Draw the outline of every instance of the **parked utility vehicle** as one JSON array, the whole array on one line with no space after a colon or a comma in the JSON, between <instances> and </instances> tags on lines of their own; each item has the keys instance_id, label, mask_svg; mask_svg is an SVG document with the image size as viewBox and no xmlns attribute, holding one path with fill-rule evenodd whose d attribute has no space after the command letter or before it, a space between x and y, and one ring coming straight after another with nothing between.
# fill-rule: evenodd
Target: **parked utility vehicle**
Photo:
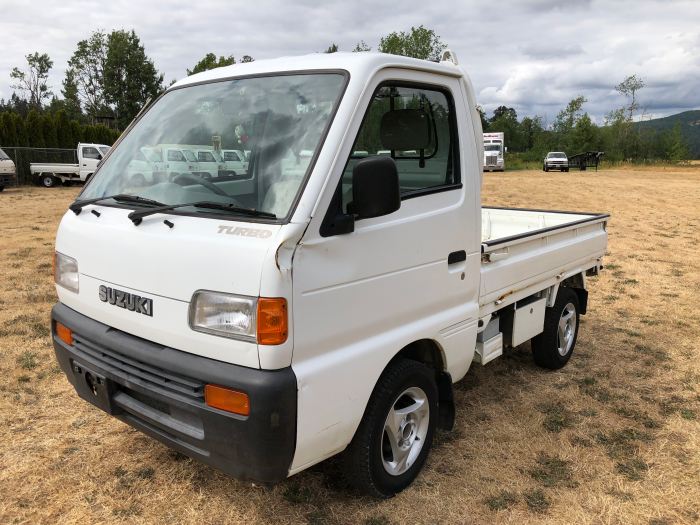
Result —
<instances>
[{"instance_id":1,"label":"parked utility vehicle","mask_svg":"<svg viewBox=\"0 0 700 525\"><path fill-rule=\"evenodd\" d=\"M242 150L222 150L218 152L214 152L214 154L219 156L224 165L224 175L229 176L245 176L248 168L248 163Z\"/></svg>"},{"instance_id":2,"label":"parked utility vehicle","mask_svg":"<svg viewBox=\"0 0 700 525\"><path fill-rule=\"evenodd\" d=\"M564 152L548 152L543 161L543 171L547 172L555 169L560 171L569 172L569 162L567 156Z\"/></svg>"},{"instance_id":3,"label":"parked utility vehicle","mask_svg":"<svg viewBox=\"0 0 700 525\"><path fill-rule=\"evenodd\" d=\"M505 171L505 161L504 154L507 149L504 143L504 132L489 132L487 133L483 133L484 149L483 171Z\"/></svg>"},{"instance_id":4,"label":"parked utility vehicle","mask_svg":"<svg viewBox=\"0 0 700 525\"><path fill-rule=\"evenodd\" d=\"M0 148L0 193L8 186L16 184L16 167L12 159Z\"/></svg>"},{"instance_id":5,"label":"parked utility vehicle","mask_svg":"<svg viewBox=\"0 0 700 525\"><path fill-rule=\"evenodd\" d=\"M79 143L76 150L76 154L78 163L74 164L58 163L30 163L30 172L35 178L36 183L45 187L53 187L59 183L82 182L86 182L92 176L101 160L110 150L109 146L101 144L97 144Z\"/></svg>"},{"instance_id":6,"label":"parked utility vehicle","mask_svg":"<svg viewBox=\"0 0 700 525\"><path fill-rule=\"evenodd\" d=\"M587 302L587 276L598 274L607 241L605 214L481 207L482 132L472 85L451 52L439 63L376 53L321 54L240 64L204 72L175 83L128 129L62 219L56 238L55 277L59 301L52 311L52 335L58 362L80 396L108 413L177 450L232 475L269 482L279 481L342 451L349 482L369 494L385 498L408 486L423 467L437 427L451 428L455 418L452 384L463 378L473 363L487 364L507 348L531 340L535 363L547 368L561 368L570 359ZM179 183L163 182L129 191L123 170L142 147L194 136L220 137L222 149L230 149L236 126L244 126L251 152L248 180L207 180L191 175Z\"/></svg>"}]
</instances>

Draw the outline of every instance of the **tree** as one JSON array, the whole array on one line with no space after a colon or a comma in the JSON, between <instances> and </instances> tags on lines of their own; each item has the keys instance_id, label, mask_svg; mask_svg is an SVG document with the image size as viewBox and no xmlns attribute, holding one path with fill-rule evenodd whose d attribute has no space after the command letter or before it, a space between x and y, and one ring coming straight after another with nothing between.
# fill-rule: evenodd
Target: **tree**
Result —
<instances>
[{"instance_id":1,"label":"tree","mask_svg":"<svg viewBox=\"0 0 700 525\"><path fill-rule=\"evenodd\" d=\"M362 40L358 42L352 50L352 52L367 52L371 51L371 47L366 44L364 40Z\"/></svg>"},{"instance_id":2,"label":"tree","mask_svg":"<svg viewBox=\"0 0 700 525\"><path fill-rule=\"evenodd\" d=\"M68 62L68 67L63 85L63 94L66 100L70 100L71 112L75 113L76 99L79 107L81 103L88 115L94 117L105 112L107 104L107 99L105 89L105 68L108 50L108 37L103 31L94 31L89 38L78 42L77 48Z\"/></svg>"},{"instance_id":3,"label":"tree","mask_svg":"<svg viewBox=\"0 0 700 525\"><path fill-rule=\"evenodd\" d=\"M134 31L129 32L121 30L111 32L108 38L108 48L104 71L105 100L113 107L120 129L125 128L150 98L155 98L162 89L163 75L158 73L152 60L147 57L138 37Z\"/></svg>"},{"instance_id":4,"label":"tree","mask_svg":"<svg viewBox=\"0 0 700 525\"><path fill-rule=\"evenodd\" d=\"M80 99L78 93L78 88L73 76L73 72L69 69L66 73L66 76L63 82L63 88L62 92L64 99L64 109L69 119L78 118L82 117L82 112Z\"/></svg>"},{"instance_id":5,"label":"tree","mask_svg":"<svg viewBox=\"0 0 700 525\"><path fill-rule=\"evenodd\" d=\"M14 128L16 135L16 145L22 147L29 147L29 139L26 126L25 119L18 114L13 112L11 115L12 120L14 124Z\"/></svg>"},{"instance_id":6,"label":"tree","mask_svg":"<svg viewBox=\"0 0 700 525\"><path fill-rule=\"evenodd\" d=\"M235 64L235 59L233 55L225 56L219 56L218 59L214 53L207 53L191 70L187 68L187 76L197 73L216 68Z\"/></svg>"},{"instance_id":7,"label":"tree","mask_svg":"<svg viewBox=\"0 0 700 525\"><path fill-rule=\"evenodd\" d=\"M3 124L4 131L4 135L2 145L9 146L19 146L15 125L13 117L13 113L6 112L1 115Z\"/></svg>"},{"instance_id":8,"label":"tree","mask_svg":"<svg viewBox=\"0 0 700 525\"><path fill-rule=\"evenodd\" d=\"M427 60L439 60L442 52L447 46L443 43L438 35L432 30L421 25L418 27L411 27L410 32L393 32L386 36L380 39L379 48L380 52L417 58Z\"/></svg>"},{"instance_id":9,"label":"tree","mask_svg":"<svg viewBox=\"0 0 700 525\"><path fill-rule=\"evenodd\" d=\"M33 108L29 113L26 120L27 129L27 133L29 137L29 147L44 148L45 144L41 119L39 113Z\"/></svg>"},{"instance_id":10,"label":"tree","mask_svg":"<svg viewBox=\"0 0 700 525\"><path fill-rule=\"evenodd\" d=\"M28 71L26 72L14 66L9 76L16 82L10 86L24 93L30 105L37 109L41 109L44 101L50 97L52 93L48 86L48 75L54 63L46 53L42 54L36 53L26 55L28 67Z\"/></svg>"},{"instance_id":11,"label":"tree","mask_svg":"<svg viewBox=\"0 0 700 525\"><path fill-rule=\"evenodd\" d=\"M689 154L687 144L684 139L681 132L680 123L676 123L669 135L669 142L667 154L669 160L678 162L689 158Z\"/></svg>"},{"instance_id":12,"label":"tree","mask_svg":"<svg viewBox=\"0 0 700 525\"><path fill-rule=\"evenodd\" d=\"M640 78L635 75L629 76L614 88L617 92L629 99L629 104L626 109L627 111L627 118L630 122L633 120L634 114L639 107L637 100L637 92L645 86L645 82Z\"/></svg>"},{"instance_id":13,"label":"tree","mask_svg":"<svg viewBox=\"0 0 700 525\"><path fill-rule=\"evenodd\" d=\"M337 44L335 43L331 43L328 47L324 52L324 53L328 54L338 52L339 50L339 48Z\"/></svg>"},{"instance_id":14,"label":"tree","mask_svg":"<svg viewBox=\"0 0 700 525\"><path fill-rule=\"evenodd\" d=\"M241 63L249 63L254 61L254 59L252 56L248 55L243 55L243 57L241 59Z\"/></svg>"},{"instance_id":15,"label":"tree","mask_svg":"<svg viewBox=\"0 0 700 525\"><path fill-rule=\"evenodd\" d=\"M40 116L41 123L41 127L46 148L57 148L59 144L57 132L55 124L53 117L49 114L45 114Z\"/></svg>"},{"instance_id":16,"label":"tree","mask_svg":"<svg viewBox=\"0 0 700 525\"><path fill-rule=\"evenodd\" d=\"M71 127L70 120L65 110L60 110L55 113L55 118L56 130L59 142L58 146L62 148L75 148L77 141L74 141Z\"/></svg>"}]
</instances>

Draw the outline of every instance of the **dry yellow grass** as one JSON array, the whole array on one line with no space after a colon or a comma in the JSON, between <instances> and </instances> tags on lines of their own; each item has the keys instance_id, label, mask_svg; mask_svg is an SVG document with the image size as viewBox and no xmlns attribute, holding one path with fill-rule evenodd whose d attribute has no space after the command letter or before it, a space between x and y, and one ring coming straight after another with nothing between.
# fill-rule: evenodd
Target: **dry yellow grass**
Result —
<instances>
[{"instance_id":1,"label":"dry yellow grass","mask_svg":"<svg viewBox=\"0 0 700 525\"><path fill-rule=\"evenodd\" d=\"M527 344L486 366L475 365L456 391L458 414L455 432L439 435L424 473L410 489L387 502L357 498L345 490L337 474L337 462L327 462L274 487L261 487L227 478L212 469L185 459L80 400L57 368L48 336L49 311L55 297L50 273L53 238L60 217L78 190L27 188L5 190L0 201L0 523L240 523L612 523L691 523L700 521L700 369L698 302L700 285L700 169L545 173L537 171L485 175L484 202L494 205L611 212L609 253L604 274L590 282L589 314L584 317L576 351L567 368L553 373L534 367Z\"/></svg>"}]
</instances>

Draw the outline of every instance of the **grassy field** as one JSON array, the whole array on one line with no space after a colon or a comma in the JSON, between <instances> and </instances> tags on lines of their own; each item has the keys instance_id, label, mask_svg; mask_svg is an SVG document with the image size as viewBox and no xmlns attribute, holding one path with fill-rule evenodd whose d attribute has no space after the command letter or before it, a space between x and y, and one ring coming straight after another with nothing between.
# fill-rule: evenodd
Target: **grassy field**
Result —
<instances>
[{"instance_id":1,"label":"grassy field","mask_svg":"<svg viewBox=\"0 0 700 525\"><path fill-rule=\"evenodd\" d=\"M0 193L0 515L0 523L360 523L376 525L394 523L631 523L660 524L700 522L700 364L698 300L700 281L700 168L556 173L525 171L485 175L484 202L491 205L611 212L609 247L604 274L590 281L589 313L583 318L576 351L567 368L554 373L534 367L527 343L484 367L476 365L455 389L458 412L455 432L439 434L424 473L410 489L387 502L354 497L342 486L336 461L327 462L271 488L233 480L173 452L80 400L58 369L49 339L49 313L55 297L51 274L53 240L60 217L77 192L77 188L18 188Z\"/></svg>"}]
</instances>

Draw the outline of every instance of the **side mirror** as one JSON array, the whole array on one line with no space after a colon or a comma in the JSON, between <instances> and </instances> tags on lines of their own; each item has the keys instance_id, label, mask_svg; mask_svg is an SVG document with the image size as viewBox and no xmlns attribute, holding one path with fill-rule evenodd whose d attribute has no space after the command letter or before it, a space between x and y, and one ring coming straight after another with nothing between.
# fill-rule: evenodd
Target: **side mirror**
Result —
<instances>
[{"instance_id":1,"label":"side mirror","mask_svg":"<svg viewBox=\"0 0 700 525\"><path fill-rule=\"evenodd\" d=\"M391 157L383 156L372 156L359 161L353 168L352 179L352 191L353 195L352 210L358 219L372 218L387 215L398 210L401 205L399 179L395 162Z\"/></svg>"}]
</instances>

